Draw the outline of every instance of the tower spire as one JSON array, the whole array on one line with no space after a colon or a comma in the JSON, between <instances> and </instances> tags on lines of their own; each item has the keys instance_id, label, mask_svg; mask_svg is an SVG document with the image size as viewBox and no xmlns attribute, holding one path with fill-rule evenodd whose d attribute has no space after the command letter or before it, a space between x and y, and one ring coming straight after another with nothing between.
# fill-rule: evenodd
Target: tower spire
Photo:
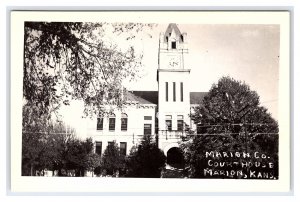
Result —
<instances>
[{"instance_id":1,"label":"tower spire","mask_svg":"<svg viewBox=\"0 0 300 202\"><path fill-rule=\"evenodd\" d=\"M164 42L168 42L170 40L170 36L171 37L177 38L176 39L179 43L183 43L183 36L180 31L178 27L175 23L170 23L167 28L164 35Z\"/></svg>"}]
</instances>

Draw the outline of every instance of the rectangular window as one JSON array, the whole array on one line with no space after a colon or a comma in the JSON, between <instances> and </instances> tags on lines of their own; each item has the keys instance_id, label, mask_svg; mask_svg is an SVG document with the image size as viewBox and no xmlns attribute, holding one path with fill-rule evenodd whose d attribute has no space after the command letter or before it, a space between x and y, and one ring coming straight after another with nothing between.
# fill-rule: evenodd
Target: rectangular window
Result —
<instances>
[{"instance_id":1,"label":"rectangular window","mask_svg":"<svg viewBox=\"0 0 300 202\"><path fill-rule=\"evenodd\" d=\"M165 83L166 87L166 102L168 102L168 82Z\"/></svg>"},{"instance_id":2,"label":"rectangular window","mask_svg":"<svg viewBox=\"0 0 300 202\"><path fill-rule=\"evenodd\" d=\"M152 116L144 116L144 120L152 120Z\"/></svg>"},{"instance_id":3,"label":"rectangular window","mask_svg":"<svg viewBox=\"0 0 300 202\"><path fill-rule=\"evenodd\" d=\"M177 120L177 129L178 131L182 131L183 129L183 120Z\"/></svg>"},{"instance_id":4,"label":"rectangular window","mask_svg":"<svg viewBox=\"0 0 300 202\"><path fill-rule=\"evenodd\" d=\"M172 116L170 115L166 115L165 120L166 126L166 130L171 131L172 129Z\"/></svg>"},{"instance_id":5,"label":"rectangular window","mask_svg":"<svg viewBox=\"0 0 300 202\"><path fill-rule=\"evenodd\" d=\"M175 103L176 99L176 84L177 83L173 82L173 100Z\"/></svg>"},{"instance_id":6,"label":"rectangular window","mask_svg":"<svg viewBox=\"0 0 300 202\"><path fill-rule=\"evenodd\" d=\"M121 131L127 131L127 128L128 118L121 118Z\"/></svg>"},{"instance_id":7,"label":"rectangular window","mask_svg":"<svg viewBox=\"0 0 300 202\"><path fill-rule=\"evenodd\" d=\"M172 120L166 120L166 130L171 131L172 129Z\"/></svg>"},{"instance_id":8,"label":"rectangular window","mask_svg":"<svg viewBox=\"0 0 300 202\"><path fill-rule=\"evenodd\" d=\"M144 135L151 135L152 134L152 130L150 129L152 129L152 125L150 124L144 124Z\"/></svg>"},{"instance_id":9,"label":"rectangular window","mask_svg":"<svg viewBox=\"0 0 300 202\"><path fill-rule=\"evenodd\" d=\"M177 115L177 130L179 131L183 131L183 123L184 125L183 119L183 115Z\"/></svg>"},{"instance_id":10,"label":"rectangular window","mask_svg":"<svg viewBox=\"0 0 300 202\"><path fill-rule=\"evenodd\" d=\"M125 142L120 142L120 154L126 156L127 143Z\"/></svg>"},{"instance_id":11,"label":"rectangular window","mask_svg":"<svg viewBox=\"0 0 300 202\"><path fill-rule=\"evenodd\" d=\"M109 118L109 131L114 131L115 129L115 118Z\"/></svg>"},{"instance_id":12,"label":"rectangular window","mask_svg":"<svg viewBox=\"0 0 300 202\"><path fill-rule=\"evenodd\" d=\"M181 102L183 102L183 82L181 82L180 85L180 92Z\"/></svg>"},{"instance_id":13,"label":"rectangular window","mask_svg":"<svg viewBox=\"0 0 300 202\"><path fill-rule=\"evenodd\" d=\"M100 142L96 141L96 145L95 152L96 154L101 155L102 151L102 142Z\"/></svg>"},{"instance_id":14,"label":"rectangular window","mask_svg":"<svg viewBox=\"0 0 300 202\"><path fill-rule=\"evenodd\" d=\"M176 40L175 42L171 42L172 49L176 49Z\"/></svg>"},{"instance_id":15,"label":"rectangular window","mask_svg":"<svg viewBox=\"0 0 300 202\"><path fill-rule=\"evenodd\" d=\"M103 118L97 118L97 130L103 130Z\"/></svg>"}]
</instances>

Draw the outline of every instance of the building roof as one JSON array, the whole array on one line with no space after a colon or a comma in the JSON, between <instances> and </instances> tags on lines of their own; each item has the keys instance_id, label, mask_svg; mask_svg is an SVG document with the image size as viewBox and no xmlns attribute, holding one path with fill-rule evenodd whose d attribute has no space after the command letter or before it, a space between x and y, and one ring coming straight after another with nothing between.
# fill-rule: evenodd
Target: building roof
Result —
<instances>
[{"instance_id":1,"label":"building roof","mask_svg":"<svg viewBox=\"0 0 300 202\"><path fill-rule=\"evenodd\" d=\"M139 93L136 94L137 91L130 91L126 91L124 95L124 96L127 101L136 102L140 104L157 104L157 102L155 103L151 102L151 98L150 100L146 99L144 99L141 95L140 97ZM157 95L157 91L138 91L138 92L156 92ZM157 98L156 99L157 101Z\"/></svg>"},{"instance_id":2,"label":"building roof","mask_svg":"<svg viewBox=\"0 0 300 202\"><path fill-rule=\"evenodd\" d=\"M153 104L157 105L158 103L158 91L128 91L126 94L128 100L137 102L140 104ZM200 104L203 99L207 94L209 92L190 92L190 104Z\"/></svg>"},{"instance_id":3,"label":"building roof","mask_svg":"<svg viewBox=\"0 0 300 202\"><path fill-rule=\"evenodd\" d=\"M164 36L164 41L167 42L167 38L170 37L170 36L172 32L173 29L175 33L178 37L179 35L179 42L183 42L181 35L182 37L182 35L179 29L175 23L170 23L167 28Z\"/></svg>"},{"instance_id":4,"label":"building roof","mask_svg":"<svg viewBox=\"0 0 300 202\"><path fill-rule=\"evenodd\" d=\"M190 104L200 104L201 102L208 93L209 92L190 92Z\"/></svg>"},{"instance_id":5,"label":"building roof","mask_svg":"<svg viewBox=\"0 0 300 202\"><path fill-rule=\"evenodd\" d=\"M158 102L158 91L131 91L133 94L137 96L142 98L142 99L146 100L151 103L154 104L156 104L157 106Z\"/></svg>"}]
</instances>

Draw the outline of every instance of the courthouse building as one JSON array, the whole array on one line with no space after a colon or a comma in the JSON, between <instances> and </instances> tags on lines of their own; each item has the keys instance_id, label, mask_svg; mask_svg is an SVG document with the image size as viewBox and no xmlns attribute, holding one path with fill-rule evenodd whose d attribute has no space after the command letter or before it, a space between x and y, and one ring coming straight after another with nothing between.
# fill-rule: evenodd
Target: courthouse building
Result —
<instances>
[{"instance_id":1,"label":"courthouse building","mask_svg":"<svg viewBox=\"0 0 300 202\"><path fill-rule=\"evenodd\" d=\"M186 136L185 132L188 127L195 129L196 128L190 118L193 108L198 105L206 93L202 92L190 92L190 77L191 70L186 65L185 58L188 53L187 33L181 33L176 24L169 24L165 32L160 34L158 46L159 50L158 58L157 75L158 91L128 91L123 94L126 104L122 111L116 110L111 114L106 117L98 117L92 120L88 124L88 136L93 138L96 146L95 153L102 154L108 145L115 141L120 148L121 153L128 155L132 146L137 145L144 135L148 134L153 136L153 140L157 141L159 148L163 150L166 156L179 146L180 141Z\"/></svg>"}]
</instances>

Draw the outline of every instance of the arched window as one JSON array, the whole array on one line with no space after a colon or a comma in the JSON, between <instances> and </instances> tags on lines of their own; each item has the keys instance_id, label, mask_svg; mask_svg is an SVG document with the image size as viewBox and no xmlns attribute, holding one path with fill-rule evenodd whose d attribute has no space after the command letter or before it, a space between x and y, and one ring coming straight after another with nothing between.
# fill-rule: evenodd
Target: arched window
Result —
<instances>
[{"instance_id":1,"label":"arched window","mask_svg":"<svg viewBox=\"0 0 300 202\"><path fill-rule=\"evenodd\" d=\"M115 125L116 119L115 114L111 113L109 116L109 131L115 131Z\"/></svg>"},{"instance_id":2,"label":"arched window","mask_svg":"<svg viewBox=\"0 0 300 202\"><path fill-rule=\"evenodd\" d=\"M128 118L127 114L123 113L122 112L121 119L121 131L127 131L128 123Z\"/></svg>"},{"instance_id":3,"label":"arched window","mask_svg":"<svg viewBox=\"0 0 300 202\"><path fill-rule=\"evenodd\" d=\"M96 149L95 147L95 153L96 153L101 156L102 150L102 142L100 141L96 141L95 145Z\"/></svg>"},{"instance_id":4,"label":"arched window","mask_svg":"<svg viewBox=\"0 0 300 202\"><path fill-rule=\"evenodd\" d=\"M97 120L97 130L103 130L103 117L98 117Z\"/></svg>"}]
</instances>

